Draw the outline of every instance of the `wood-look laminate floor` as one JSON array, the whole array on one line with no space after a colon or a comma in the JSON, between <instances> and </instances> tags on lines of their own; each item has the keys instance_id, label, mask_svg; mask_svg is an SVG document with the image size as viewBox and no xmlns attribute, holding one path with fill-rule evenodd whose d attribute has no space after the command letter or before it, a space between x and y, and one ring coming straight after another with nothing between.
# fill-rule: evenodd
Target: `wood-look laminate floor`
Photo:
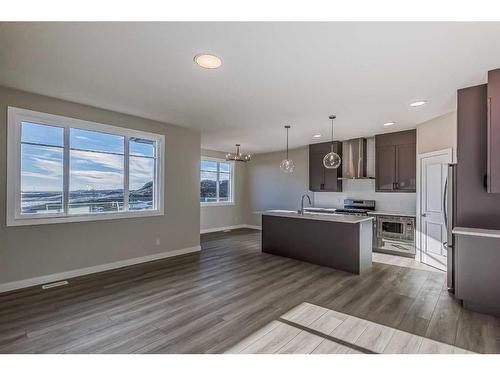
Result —
<instances>
[{"instance_id":1,"label":"wood-look laminate floor","mask_svg":"<svg viewBox=\"0 0 500 375\"><path fill-rule=\"evenodd\" d=\"M348 352L435 352L464 349L475 352L500 353L500 319L466 310L451 298L445 290L445 274L406 261L401 264L386 257L375 258L372 270L360 276L260 252L260 231L243 229L225 233L217 233L202 235L202 252L73 279L68 286L45 290L32 288L0 295L0 353L212 353L235 352L342 352L337 345L346 346ZM302 315L306 320L297 321L293 315L305 306L314 309Z\"/></svg>"}]
</instances>

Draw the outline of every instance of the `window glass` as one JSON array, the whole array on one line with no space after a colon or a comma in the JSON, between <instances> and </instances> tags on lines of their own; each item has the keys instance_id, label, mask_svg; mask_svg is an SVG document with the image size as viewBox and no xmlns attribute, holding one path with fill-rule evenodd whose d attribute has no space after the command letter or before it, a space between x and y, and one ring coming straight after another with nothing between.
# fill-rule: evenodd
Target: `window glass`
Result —
<instances>
[{"instance_id":1,"label":"window glass","mask_svg":"<svg viewBox=\"0 0 500 375\"><path fill-rule=\"evenodd\" d=\"M129 151L131 155L141 156L154 157L155 155L155 141L137 138L131 138L129 142Z\"/></svg>"},{"instance_id":2,"label":"window glass","mask_svg":"<svg viewBox=\"0 0 500 375\"><path fill-rule=\"evenodd\" d=\"M69 214L88 214L123 210L124 174L124 156L104 153L75 150L70 150L69 191Z\"/></svg>"},{"instance_id":3,"label":"window glass","mask_svg":"<svg viewBox=\"0 0 500 375\"><path fill-rule=\"evenodd\" d=\"M124 152L124 137L119 135L107 134L107 133L71 128L70 131L70 147L73 149L78 149L82 150L95 151L123 154Z\"/></svg>"},{"instance_id":4,"label":"window glass","mask_svg":"<svg viewBox=\"0 0 500 375\"><path fill-rule=\"evenodd\" d=\"M145 210L154 209L155 205L154 202L155 182L155 159L151 158L131 156L129 166L129 210Z\"/></svg>"},{"instance_id":5,"label":"window glass","mask_svg":"<svg viewBox=\"0 0 500 375\"><path fill-rule=\"evenodd\" d=\"M63 147L64 141L64 129L60 127L36 124L28 122L22 122L21 131L21 142L26 143L33 143L43 145L47 145Z\"/></svg>"},{"instance_id":6,"label":"window glass","mask_svg":"<svg viewBox=\"0 0 500 375\"><path fill-rule=\"evenodd\" d=\"M220 164L219 162L220 168L220 172L224 172L228 173L231 172L231 164L222 162Z\"/></svg>"},{"instance_id":7,"label":"window glass","mask_svg":"<svg viewBox=\"0 0 500 375\"><path fill-rule=\"evenodd\" d=\"M202 159L200 169L203 171L210 171L217 172L217 161L203 160Z\"/></svg>"},{"instance_id":8,"label":"window glass","mask_svg":"<svg viewBox=\"0 0 500 375\"><path fill-rule=\"evenodd\" d=\"M220 173L219 178L219 201L221 201L225 202L229 201L230 195L230 175L227 173Z\"/></svg>"},{"instance_id":9,"label":"window glass","mask_svg":"<svg viewBox=\"0 0 500 375\"><path fill-rule=\"evenodd\" d=\"M228 162L206 159L200 161L200 202L205 203L230 202L233 200L231 188L232 182L232 163Z\"/></svg>"},{"instance_id":10,"label":"window glass","mask_svg":"<svg viewBox=\"0 0 500 375\"><path fill-rule=\"evenodd\" d=\"M200 202L217 202L217 172L201 172L200 195Z\"/></svg>"},{"instance_id":11,"label":"window glass","mask_svg":"<svg viewBox=\"0 0 500 375\"><path fill-rule=\"evenodd\" d=\"M153 211L144 216L163 214L163 187L164 179L163 175L164 139L161 135L112 126L9 107L8 112L8 143L17 146L8 148L8 170L15 169L15 173L9 173L7 180L7 225L26 225L76 221L95 220L84 215L106 219L121 213L116 217L140 216L135 213L140 210Z\"/></svg>"},{"instance_id":12,"label":"window glass","mask_svg":"<svg viewBox=\"0 0 500 375\"><path fill-rule=\"evenodd\" d=\"M45 214L62 212L63 200L63 148L41 146L28 144L21 144L21 200L20 209L22 214Z\"/></svg>"}]
</instances>

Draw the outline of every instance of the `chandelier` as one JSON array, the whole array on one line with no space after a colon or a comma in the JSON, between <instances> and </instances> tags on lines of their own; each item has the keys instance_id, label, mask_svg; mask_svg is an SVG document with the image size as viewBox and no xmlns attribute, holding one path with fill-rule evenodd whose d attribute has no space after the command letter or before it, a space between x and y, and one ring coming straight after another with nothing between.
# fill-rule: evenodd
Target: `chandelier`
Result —
<instances>
[{"instance_id":1,"label":"chandelier","mask_svg":"<svg viewBox=\"0 0 500 375\"><path fill-rule=\"evenodd\" d=\"M244 154L240 152L240 144L236 144L236 153L230 153L226 154L226 160L229 161L238 161L245 162L250 161L251 157L251 155L249 154Z\"/></svg>"}]
</instances>

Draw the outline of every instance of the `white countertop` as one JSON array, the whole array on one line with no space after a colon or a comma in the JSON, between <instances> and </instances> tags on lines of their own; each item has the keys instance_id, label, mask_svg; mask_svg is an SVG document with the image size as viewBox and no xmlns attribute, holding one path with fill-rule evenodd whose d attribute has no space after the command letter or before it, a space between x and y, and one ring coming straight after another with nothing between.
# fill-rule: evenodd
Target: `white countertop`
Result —
<instances>
[{"instance_id":1,"label":"white countertop","mask_svg":"<svg viewBox=\"0 0 500 375\"><path fill-rule=\"evenodd\" d=\"M416 217L416 214L414 213L393 212L378 211L369 211L368 214L376 215L393 216L399 216L412 217Z\"/></svg>"},{"instance_id":2,"label":"white countertop","mask_svg":"<svg viewBox=\"0 0 500 375\"><path fill-rule=\"evenodd\" d=\"M416 213L402 212L398 212L380 211L376 210L374 211L368 211L369 216L370 215L399 216L410 217L416 217ZM333 212L338 209L334 208L329 208L311 207L307 207L306 210L316 210L320 211L322 210L328 212Z\"/></svg>"},{"instance_id":3,"label":"white countertop","mask_svg":"<svg viewBox=\"0 0 500 375\"><path fill-rule=\"evenodd\" d=\"M283 210L270 210L262 212L263 215L276 216L283 217L296 218L310 220L328 221L352 224L357 224L362 222L367 221L373 220L373 218L368 216L343 215L341 214L326 214L310 213L300 214L296 212Z\"/></svg>"},{"instance_id":4,"label":"white countertop","mask_svg":"<svg viewBox=\"0 0 500 375\"><path fill-rule=\"evenodd\" d=\"M453 234L462 235L476 236L483 237L500 238L500 230L484 229L475 228L463 227L455 227L452 231Z\"/></svg>"}]
</instances>

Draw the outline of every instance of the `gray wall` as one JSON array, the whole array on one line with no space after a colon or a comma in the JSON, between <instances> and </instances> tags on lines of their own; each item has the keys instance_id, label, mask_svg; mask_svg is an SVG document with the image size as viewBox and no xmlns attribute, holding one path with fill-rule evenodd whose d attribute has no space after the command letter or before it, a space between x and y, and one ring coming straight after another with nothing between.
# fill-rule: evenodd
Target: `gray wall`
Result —
<instances>
[{"instance_id":1,"label":"gray wall","mask_svg":"<svg viewBox=\"0 0 500 375\"><path fill-rule=\"evenodd\" d=\"M246 173L247 163L239 162L235 162L234 175L235 180L234 183L234 205L214 206L202 206L200 209L200 231L204 232L212 229L228 227L238 225L246 224L245 210L245 202L246 196L244 191L245 187ZM223 159L225 158L225 153L217 151L206 150L202 149L200 155Z\"/></svg>"},{"instance_id":2,"label":"gray wall","mask_svg":"<svg viewBox=\"0 0 500 375\"><path fill-rule=\"evenodd\" d=\"M0 284L35 277L165 252L199 245L200 212L199 201L199 181L200 135L197 131L87 106L0 87L0 213ZM113 220L15 227L6 227L6 172L7 106L13 106L107 124L164 134L166 142L165 215L156 217ZM160 239L160 245L156 245L156 238Z\"/></svg>"},{"instance_id":3,"label":"gray wall","mask_svg":"<svg viewBox=\"0 0 500 375\"><path fill-rule=\"evenodd\" d=\"M442 150L448 148L452 148L453 161L456 161L457 147L457 112L452 112L447 114L434 118L417 126L417 154L420 154L429 152Z\"/></svg>"},{"instance_id":4,"label":"gray wall","mask_svg":"<svg viewBox=\"0 0 500 375\"><path fill-rule=\"evenodd\" d=\"M256 212L271 209L281 209L296 210L300 205L299 201L302 194L308 193L309 180L308 155L308 146L290 150L289 158L293 160L296 166L294 173L288 174L281 171L279 167L280 163L285 157L285 152L283 151L260 154L254 156L247 166L247 179L246 190L247 198L246 202L247 224L254 225L261 225L260 215Z\"/></svg>"}]
</instances>

